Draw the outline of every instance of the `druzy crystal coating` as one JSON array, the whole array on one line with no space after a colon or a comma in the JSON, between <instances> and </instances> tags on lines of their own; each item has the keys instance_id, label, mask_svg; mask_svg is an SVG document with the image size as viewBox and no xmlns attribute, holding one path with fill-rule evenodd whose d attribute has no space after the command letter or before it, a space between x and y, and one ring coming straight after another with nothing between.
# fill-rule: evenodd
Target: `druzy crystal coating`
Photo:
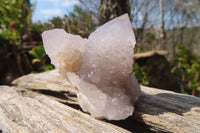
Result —
<instances>
[{"instance_id":1,"label":"druzy crystal coating","mask_svg":"<svg viewBox=\"0 0 200 133\"><path fill-rule=\"evenodd\" d=\"M134 53L133 50L136 42L131 23L127 14L126 14L112 20L101 26L96 29L88 38L82 38L78 35L74 35L67 33L62 29L56 29L45 31L43 32L42 36L45 50L51 60L51 63L55 65L56 69L59 69L60 73L66 76L74 87L78 89L78 94L77 94L81 108L85 111L90 113L93 116L97 118L105 118L109 120L119 120L124 119L133 114L135 101L138 99L140 92L140 87L134 75L131 75L132 70L133 58Z\"/></svg>"}]
</instances>

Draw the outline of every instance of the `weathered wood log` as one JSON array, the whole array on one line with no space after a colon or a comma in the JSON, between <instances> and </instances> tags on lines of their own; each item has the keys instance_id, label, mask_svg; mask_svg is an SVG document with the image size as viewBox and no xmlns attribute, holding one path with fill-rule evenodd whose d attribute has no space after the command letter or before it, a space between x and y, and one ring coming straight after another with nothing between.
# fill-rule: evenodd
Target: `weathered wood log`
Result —
<instances>
[{"instance_id":1,"label":"weathered wood log","mask_svg":"<svg viewBox=\"0 0 200 133\"><path fill-rule=\"evenodd\" d=\"M118 127L95 119L91 117L87 114L81 113L81 112L70 107L60 103L45 96L38 94L34 93L24 94L24 91L25 90L13 87L4 86L0 87L1 92L0 97L1 95L0 104L1 102L0 111L1 115L0 116L0 123L3 131L8 133L17 132L17 133L22 132L22 133L29 132L40 133L55 132L61 133L68 132L72 133L85 132L101 132L101 131L114 133L119 132L128 133L128 131Z\"/></svg>"},{"instance_id":2,"label":"weathered wood log","mask_svg":"<svg viewBox=\"0 0 200 133\"><path fill-rule=\"evenodd\" d=\"M195 97L158 89L141 86L143 92L136 104L136 109L133 115L127 119L122 121L116 121L96 120L89 115L81 111L77 101L76 93L76 89L71 86L68 80L60 75L57 70L47 72L38 74L30 74L22 77L14 81L13 83L15 87L10 87L4 86L0 87L0 130L10 132L130 132L167 132L190 133L200 133L200 98Z\"/></svg>"}]
</instances>

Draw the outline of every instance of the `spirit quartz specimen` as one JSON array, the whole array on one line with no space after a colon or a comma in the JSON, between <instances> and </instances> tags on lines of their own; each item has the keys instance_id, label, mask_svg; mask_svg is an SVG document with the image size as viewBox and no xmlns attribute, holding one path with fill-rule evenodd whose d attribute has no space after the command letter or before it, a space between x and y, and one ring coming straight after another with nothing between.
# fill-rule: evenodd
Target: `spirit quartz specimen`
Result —
<instances>
[{"instance_id":1,"label":"spirit quartz specimen","mask_svg":"<svg viewBox=\"0 0 200 133\"><path fill-rule=\"evenodd\" d=\"M133 49L136 42L135 38L129 18L127 14L126 14L112 20L105 24L99 27L92 33L90 35L88 39L83 39L78 35L74 35L67 33L62 29L57 29L45 31L43 32L42 36L46 53L48 54L52 62L62 75L67 76L72 85L78 89L78 94L77 94L80 105L85 112L89 112L93 116L97 118L105 118L109 120L119 120L124 119L133 114L134 109L133 105L138 98L140 93L140 87L134 75L131 75L132 70L133 56Z\"/></svg>"}]
</instances>

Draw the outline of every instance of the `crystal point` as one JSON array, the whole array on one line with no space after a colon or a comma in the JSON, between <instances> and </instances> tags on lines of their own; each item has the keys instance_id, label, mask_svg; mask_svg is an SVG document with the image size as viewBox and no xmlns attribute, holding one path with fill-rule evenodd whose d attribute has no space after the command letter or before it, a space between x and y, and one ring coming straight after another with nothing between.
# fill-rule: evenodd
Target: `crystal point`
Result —
<instances>
[{"instance_id":1,"label":"crystal point","mask_svg":"<svg viewBox=\"0 0 200 133\"><path fill-rule=\"evenodd\" d=\"M127 14L126 14L112 20L105 24L99 27L90 35L88 39L84 39L79 36L67 33L62 29L57 29L46 31L42 34L44 45L45 50L51 59L51 61L55 66L62 74L67 76L72 85L78 89L78 95L79 103L83 110L90 113L93 116L97 118L105 118L109 120L119 120L124 119L133 114L134 108L134 102L138 99L140 92L140 87L134 75L129 74L132 72L133 56L133 49L136 43L135 38L129 18Z\"/></svg>"}]
</instances>

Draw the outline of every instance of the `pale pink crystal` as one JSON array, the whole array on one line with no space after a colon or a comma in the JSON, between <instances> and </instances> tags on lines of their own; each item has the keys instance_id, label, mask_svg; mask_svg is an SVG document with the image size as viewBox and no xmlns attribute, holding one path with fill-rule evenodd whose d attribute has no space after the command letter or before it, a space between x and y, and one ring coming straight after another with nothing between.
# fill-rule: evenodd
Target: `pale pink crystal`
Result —
<instances>
[{"instance_id":1,"label":"pale pink crystal","mask_svg":"<svg viewBox=\"0 0 200 133\"><path fill-rule=\"evenodd\" d=\"M67 75L69 80L72 84L72 85L78 89L78 97L80 105L84 111L89 112L93 116L97 118L105 118L109 120L119 120L124 119L133 114L134 109L133 104L138 99L140 92L140 87L137 81L134 76L130 74L132 70L133 58L133 49L136 43L135 38L129 18L127 14L126 14L112 20L96 29L96 31L91 34L88 39L84 39L79 36L67 33L62 29L57 29L46 31L42 34L44 45L45 50L51 59L52 63L63 75Z\"/></svg>"}]
</instances>

